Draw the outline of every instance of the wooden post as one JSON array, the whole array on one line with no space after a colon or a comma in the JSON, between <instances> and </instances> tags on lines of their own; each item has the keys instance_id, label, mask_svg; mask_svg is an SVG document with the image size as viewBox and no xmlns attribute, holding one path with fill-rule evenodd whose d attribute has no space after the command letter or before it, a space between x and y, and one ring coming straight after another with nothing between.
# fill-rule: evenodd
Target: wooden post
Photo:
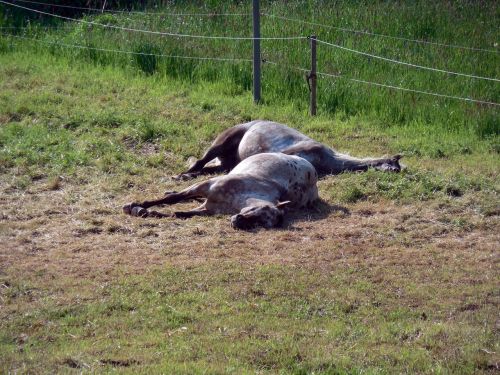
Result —
<instances>
[{"instance_id":1,"label":"wooden post","mask_svg":"<svg viewBox=\"0 0 500 375\"><path fill-rule=\"evenodd\" d=\"M259 0L253 0L253 37L255 38L253 41L253 95L255 104L261 102L261 63L260 40L260 13Z\"/></svg>"},{"instance_id":2,"label":"wooden post","mask_svg":"<svg viewBox=\"0 0 500 375\"><path fill-rule=\"evenodd\" d=\"M310 112L311 116L315 116L317 111L317 74L316 76L317 68L316 39L316 35L312 35L310 38L311 52L311 69L309 77L310 83Z\"/></svg>"}]
</instances>

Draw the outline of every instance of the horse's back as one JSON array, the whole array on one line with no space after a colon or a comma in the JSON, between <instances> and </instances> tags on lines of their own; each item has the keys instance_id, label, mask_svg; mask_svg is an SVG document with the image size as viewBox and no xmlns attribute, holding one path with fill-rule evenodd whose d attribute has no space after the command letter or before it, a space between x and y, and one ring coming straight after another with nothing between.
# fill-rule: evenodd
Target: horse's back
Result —
<instances>
[{"instance_id":1,"label":"horse's back","mask_svg":"<svg viewBox=\"0 0 500 375\"><path fill-rule=\"evenodd\" d=\"M271 121L259 120L253 122L250 128L245 133L239 144L238 151L239 160L243 160L252 155L267 152L282 152L298 142L312 140L298 131L285 125Z\"/></svg>"}]
</instances>

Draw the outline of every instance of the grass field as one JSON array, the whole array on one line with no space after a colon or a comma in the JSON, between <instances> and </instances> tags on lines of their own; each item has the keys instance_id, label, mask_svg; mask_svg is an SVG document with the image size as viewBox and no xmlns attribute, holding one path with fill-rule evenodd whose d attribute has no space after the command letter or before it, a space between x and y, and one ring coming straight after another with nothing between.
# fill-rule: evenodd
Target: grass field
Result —
<instances>
[{"instance_id":1,"label":"grass field","mask_svg":"<svg viewBox=\"0 0 500 375\"><path fill-rule=\"evenodd\" d=\"M328 1L263 2L261 6L264 14L279 15L338 27L406 38L477 48L485 51L474 51L378 37L262 16L262 37L317 35L320 39L379 56L455 72L495 78L500 77L500 56L498 48L500 12L495 1L470 2L466 1L451 2L422 0L413 2L372 2L344 1L333 4ZM124 54L46 44L55 42L94 48L114 49L143 53L204 57L251 58L252 40L226 40L179 38L129 32L81 23L60 24L61 19L44 16L28 23L27 16L33 17L33 13L22 11L4 16L0 25L28 25L27 29L14 31L15 35L40 39L35 43L7 37L0 48L9 50L13 44L19 49L18 41L30 51L48 51L53 55L104 66L130 66L156 76L166 76L196 82L225 80L235 95L252 88L251 64L247 62L227 64L173 58ZM342 113L347 117L360 114L369 115L380 120L386 126L438 127L446 132L466 129L482 137L498 134L498 107L477 104L467 105L459 101L401 92L369 86L347 80L319 77L318 106L323 113ZM359 55L321 44L318 48L318 71L358 79L419 90L500 103L500 92L497 82L480 80L411 68ZM262 40L262 57L277 64L263 64L263 97L267 104L293 105L299 112L307 109L309 95L303 73L295 71L294 67L309 68L310 49L308 40ZM87 16L84 20L107 25L188 34L218 36L251 36L251 16L176 16L108 13ZM249 6L225 1L172 5L159 13L251 13ZM65 30L47 32L42 26L64 26ZM56 8L30 6L52 14ZM1 6L0 17L7 12L14 9Z\"/></svg>"},{"instance_id":2,"label":"grass field","mask_svg":"<svg viewBox=\"0 0 500 375\"><path fill-rule=\"evenodd\" d=\"M500 365L498 252L500 236L498 109L347 85L321 83L319 117L307 116L307 88L302 76L264 67L264 104L252 105L250 68L243 64L181 63L175 60L158 60L150 72L147 65L128 57L48 47L2 36L0 50L0 373L108 372L139 373L234 373L355 374L423 373L454 374L496 373ZM375 171L326 177L319 182L321 201L313 211L292 213L282 229L244 232L231 229L226 216L178 220L138 219L122 215L121 205L189 185L168 178L184 169L189 156L199 156L219 132L236 123L258 118L282 121L342 151L361 156L403 153L406 170L396 175ZM341 3L318 12L316 3L266 6L273 13L323 22L331 16L343 26L493 49L498 11L493 3L438 2L435 6L423 1L369 4ZM339 54L335 66L343 65L363 79L384 80L499 102L498 84L464 81L363 63ZM404 52L411 61L499 77L498 54L472 54L420 46L406 50L402 44L392 57ZM50 40L61 37L68 43L110 46L121 34L71 28L70 32L52 31L47 35L37 25L22 35ZM196 44L177 44L180 53L222 55L222 51L247 58L245 50L223 43L205 44L202 52ZM243 25L235 19L225 26L214 18L196 33L233 34ZM170 41L122 40L118 48L156 48L164 54ZM347 42L375 53L389 47L353 36ZM269 34L294 34L301 28L288 23L287 30L271 30L271 22L262 28ZM299 47L280 56L285 59L302 57ZM161 28L184 27L164 19ZM143 21L146 28L160 27L158 23ZM186 5L175 10L193 11ZM228 5L221 10L241 10ZM130 24L141 25L130 16Z\"/></svg>"}]
</instances>

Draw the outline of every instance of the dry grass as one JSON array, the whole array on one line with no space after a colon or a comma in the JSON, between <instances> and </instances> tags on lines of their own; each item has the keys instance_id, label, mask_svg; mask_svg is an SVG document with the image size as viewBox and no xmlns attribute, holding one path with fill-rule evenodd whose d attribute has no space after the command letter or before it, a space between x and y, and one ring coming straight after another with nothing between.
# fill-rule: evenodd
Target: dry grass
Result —
<instances>
[{"instance_id":1,"label":"dry grass","mask_svg":"<svg viewBox=\"0 0 500 375\"><path fill-rule=\"evenodd\" d=\"M289 302L297 298L297 291L279 288L275 298L268 294L265 280L256 286L254 274L264 267L277 267L277 275L286 270L284 275L304 282L307 294L324 293L329 284L327 277L340 277L344 284L333 294L342 301L344 314L357 316L359 307L367 304L392 315L395 309L406 309L422 320L452 328L436 333L423 322L397 335L405 345L423 347L437 359L451 368L464 359L455 346L467 337L483 346L474 355L475 371L495 372L499 365L494 343L473 333L477 328L489 337L492 329L498 335L498 250L500 228L498 216L484 216L468 208L471 198L467 196L446 203L432 202L401 205L390 201L364 202L339 206L332 202L323 202L312 212L292 213L283 229L246 232L231 229L227 217L196 218L189 220L132 218L121 213L120 204L146 196L156 196L173 187L173 182L154 183L161 180L158 171L139 182L124 195L116 195L112 178L94 179L82 185L70 180L60 180L57 190L49 179L41 178L24 191L14 190L5 179L2 184L1 217L2 246L0 250L2 289L2 320L29 314L45 305L48 299L57 306L74 306L99 301L108 289L120 280L149 279L159 270L172 267L181 271L189 285L190 273L202 269L205 275L193 285L208 285L236 269L247 275L227 289L232 300L270 299L280 305L283 292ZM145 348L138 353L125 354L121 351L105 351L98 355L98 365L79 360L77 354L52 358L50 368L127 368L146 369L157 363ZM278 369L277 360L282 354L265 351L249 355L243 362L264 370ZM31 326L12 333L21 352L32 335L36 337L38 328ZM281 322L257 331L280 330L294 335L303 332L296 326ZM8 359L12 369L22 363L35 370L21 353L19 363ZM371 353L377 358L395 350L394 345ZM237 342L248 334L235 332L223 333ZM181 335L185 324L169 331L168 337ZM328 359L329 349L322 348L315 356ZM7 296L13 288L19 289L20 296L13 298ZM268 333L259 333L264 343L273 339ZM324 345L313 334L311 345ZM321 324L314 323L310 329L322 331ZM304 361L313 354L301 351ZM303 273L316 276L302 280ZM330 350L347 352L334 345ZM322 189L328 182L328 178L320 183ZM353 354L356 364L362 358ZM364 366L377 364L368 361Z\"/></svg>"},{"instance_id":2,"label":"dry grass","mask_svg":"<svg viewBox=\"0 0 500 375\"><path fill-rule=\"evenodd\" d=\"M53 273L71 276L100 277L117 268L139 274L148 268L165 264L183 266L223 260L251 264L281 264L309 267L319 270L331 270L343 264L362 264L383 269L390 264L412 269L420 267L428 274L436 261L443 262L455 258L486 276L489 269L493 270L495 251L500 239L498 215L484 216L467 207L469 197L464 197L451 204L421 202L410 205L399 205L389 201L373 202L361 202L351 205L337 205L333 202L322 202L313 212L291 212L283 229L274 230L236 231L230 228L228 217L193 218L189 220L167 219L137 219L121 214L121 205L126 202L162 195L163 191L179 187L172 182L154 183L163 179L152 175L148 179L125 195L116 195L109 187L112 181L96 180L82 185L56 178L58 189L54 188L54 180L40 179L25 191L11 190L7 184L3 184L2 213L2 232L5 239L2 259L3 267L27 274L49 267Z\"/></svg>"}]
</instances>

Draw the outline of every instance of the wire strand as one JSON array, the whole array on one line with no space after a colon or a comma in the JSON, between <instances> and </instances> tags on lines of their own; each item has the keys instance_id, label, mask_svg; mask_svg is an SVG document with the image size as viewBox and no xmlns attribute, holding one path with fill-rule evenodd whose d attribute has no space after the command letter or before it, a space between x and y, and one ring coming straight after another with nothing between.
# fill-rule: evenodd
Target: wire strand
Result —
<instances>
[{"instance_id":1,"label":"wire strand","mask_svg":"<svg viewBox=\"0 0 500 375\"><path fill-rule=\"evenodd\" d=\"M469 98L431 92L420 90L411 89L398 86L389 85L380 83L362 80L351 78L344 77L332 74L320 72L317 72L318 75L329 77L345 79L355 82L360 83L367 84L375 86L409 92L428 95L445 98L459 100L487 105L500 106L500 103L486 101Z\"/></svg>"},{"instance_id":2,"label":"wire strand","mask_svg":"<svg viewBox=\"0 0 500 375\"><path fill-rule=\"evenodd\" d=\"M377 33L369 31L358 30L334 26L297 19L272 14L264 13L262 14L267 17L290 21L306 24L314 26L318 26L338 30L344 32L348 32L358 34L362 34L372 36L417 43L452 48L475 51L494 53L500 53L500 51L496 50L473 47L450 44L408 38Z\"/></svg>"},{"instance_id":3,"label":"wire strand","mask_svg":"<svg viewBox=\"0 0 500 375\"><path fill-rule=\"evenodd\" d=\"M177 58L182 59L205 60L223 61L242 62L251 62L254 61L250 59L238 58L205 57L176 55L160 54L146 53L131 51L112 49L101 48L93 47L82 45L62 43L58 42L46 41L36 38L32 38L16 35L10 34L0 33L0 35L13 37L16 38L33 41L45 44L55 45L68 48L75 48L92 50L106 52L127 54L134 55L139 55L160 57Z\"/></svg>"},{"instance_id":4,"label":"wire strand","mask_svg":"<svg viewBox=\"0 0 500 375\"><path fill-rule=\"evenodd\" d=\"M464 97L455 96L443 94L420 90L411 89L398 86L389 85L375 82L346 77L339 75L328 73L316 72L317 75L341 79L364 84L396 90L434 96L443 98L452 99L481 104L496 106L500 106L500 103L493 102ZM301 71L301 72L310 73L310 70L304 68L296 67L290 67L294 70ZM273 65L280 66L285 66L275 62L267 60L265 62Z\"/></svg>"},{"instance_id":5,"label":"wire strand","mask_svg":"<svg viewBox=\"0 0 500 375\"><path fill-rule=\"evenodd\" d=\"M139 55L174 58L184 59L207 60L238 62L251 62L254 61L249 59L235 58L201 57L193 56L171 55L143 53L139 52L120 50L98 48L81 45L77 45L39 40L41 39L32 38L16 35L0 33L0 35L39 42L44 44L48 44L71 48L87 49L105 52L120 53L134 55ZM500 103L486 101L463 97L455 96L401 87L347 77L330 73L316 72L317 75L341 79L364 84L408 92L416 93L451 99L459 100L487 105L500 106ZM277 66L281 66L281 64L264 58L263 63L269 64ZM292 67L292 69L303 72L310 73L308 69L297 67Z\"/></svg>"},{"instance_id":6,"label":"wire strand","mask_svg":"<svg viewBox=\"0 0 500 375\"><path fill-rule=\"evenodd\" d=\"M103 13L134 14L152 15L173 16L237 16L251 16L251 13L176 13L154 12L150 12L127 10L112 10L95 8L87 7L82 7L50 3L46 3L34 1L24 0L14 0L17 2L48 6L70 9L82 10L99 12Z\"/></svg>"},{"instance_id":7,"label":"wire strand","mask_svg":"<svg viewBox=\"0 0 500 375\"><path fill-rule=\"evenodd\" d=\"M385 61L407 66L420 69L444 73L452 75L461 76L476 79L487 80L491 81L500 82L500 79L493 78L461 73L449 71L420 65L405 62L393 59L383 57L356 50L318 39L316 39L317 42L326 45L341 49L369 57Z\"/></svg>"},{"instance_id":8,"label":"wire strand","mask_svg":"<svg viewBox=\"0 0 500 375\"><path fill-rule=\"evenodd\" d=\"M120 26L104 24L92 21L90 21L63 16L38 10L1 0L0 3L37 13L71 21L86 24L126 31L166 36L167 36L202 39L243 40L291 40L306 39L306 37L300 36L278 37L261 37L257 38L253 37L242 37L220 36L194 35L149 30L130 28Z\"/></svg>"}]
</instances>

